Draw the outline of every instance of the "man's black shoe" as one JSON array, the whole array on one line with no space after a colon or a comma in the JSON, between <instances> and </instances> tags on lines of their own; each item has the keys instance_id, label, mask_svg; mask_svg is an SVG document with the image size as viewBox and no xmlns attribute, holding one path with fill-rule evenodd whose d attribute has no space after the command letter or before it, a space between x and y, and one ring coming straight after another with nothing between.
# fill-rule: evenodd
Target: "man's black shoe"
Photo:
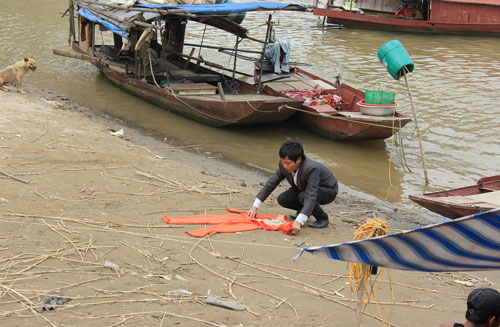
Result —
<instances>
[{"instance_id":1,"label":"man's black shoe","mask_svg":"<svg viewBox=\"0 0 500 327\"><path fill-rule=\"evenodd\" d=\"M292 214L288 215L289 220L293 221L296 220L296 219L298 215L299 214Z\"/></svg>"},{"instance_id":2,"label":"man's black shoe","mask_svg":"<svg viewBox=\"0 0 500 327\"><path fill-rule=\"evenodd\" d=\"M314 222L308 224L309 227L314 228L326 228L328 226L329 222L328 220L318 220Z\"/></svg>"}]
</instances>

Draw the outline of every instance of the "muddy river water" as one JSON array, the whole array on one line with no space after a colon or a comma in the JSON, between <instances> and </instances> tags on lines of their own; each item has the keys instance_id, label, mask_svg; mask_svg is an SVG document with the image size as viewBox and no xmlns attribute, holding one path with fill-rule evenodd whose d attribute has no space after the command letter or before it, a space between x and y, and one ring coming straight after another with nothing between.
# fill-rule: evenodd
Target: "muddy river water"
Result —
<instances>
[{"instance_id":1,"label":"muddy river water","mask_svg":"<svg viewBox=\"0 0 500 327\"><path fill-rule=\"evenodd\" d=\"M419 210L424 210L408 201L408 195L425 191L434 191L471 184L481 177L498 174L500 165L500 37L487 36L440 35L421 33L407 33L349 28L344 29L324 28L318 25L319 19L310 13L298 12L276 12L273 17L279 23L276 38L289 40L292 48L291 60L313 64L307 70L330 80L340 73L342 81L360 89L375 89L381 86L385 90L398 91L398 106L401 113L411 117L412 113L404 83L398 88L398 82L392 79L377 57L377 51L386 42L396 38L402 42L415 63L415 69L409 80L423 142L430 185L425 186L417 135L414 122L409 124L403 129L404 158L399 144L393 146L391 139L359 142L334 142L316 135L292 121L270 126L252 126L232 128L216 128L200 124L157 107L124 92L112 85L92 66L85 62L53 55L52 48L65 49L68 45L68 18L60 18L67 7L67 0L45 0L42 6L35 0L11 1L1 0L0 27L0 68L28 56L35 56L39 70L27 75L24 82L29 87L54 91L92 108L103 111L139 127L154 131L157 135L186 144L201 146L203 150L233 161L270 170L275 169L278 159L277 150L286 137L297 137L302 141L308 154L328 166L336 175L342 184L395 206L405 206ZM262 32L267 13L248 15L243 24L257 34ZM233 39L207 30L205 44L232 45ZM187 36L194 39L204 32L197 27ZM229 64L228 57L214 56L222 64ZM403 166L405 158L409 170Z\"/></svg>"}]
</instances>

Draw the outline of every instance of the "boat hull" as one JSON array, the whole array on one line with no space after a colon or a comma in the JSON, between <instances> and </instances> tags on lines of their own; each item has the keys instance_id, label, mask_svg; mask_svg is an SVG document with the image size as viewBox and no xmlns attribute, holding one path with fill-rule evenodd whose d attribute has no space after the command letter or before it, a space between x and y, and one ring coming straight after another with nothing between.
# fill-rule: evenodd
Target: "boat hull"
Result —
<instances>
[{"instance_id":1,"label":"boat hull","mask_svg":"<svg viewBox=\"0 0 500 327\"><path fill-rule=\"evenodd\" d=\"M449 190L418 195L410 195L409 198L413 201L429 210L451 219L454 219L490 210L500 206L495 204L493 200L486 201L485 197L499 199L500 202L500 175L480 179L477 184L465 187Z\"/></svg>"},{"instance_id":2,"label":"boat hull","mask_svg":"<svg viewBox=\"0 0 500 327\"><path fill-rule=\"evenodd\" d=\"M206 124L218 127L257 124L269 124L283 121L291 117L296 111L285 107L300 107L301 101L284 101L280 98L243 101L238 100L230 101L223 101L222 99L206 96L192 97L194 96L181 96L169 94L163 89L159 89L143 81L132 79L128 80L124 79L122 75L115 73L101 66L100 70L107 79L117 86L128 92L173 112Z\"/></svg>"},{"instance_id":3,"label":"boat hull","mask_svg":"<svg viewBox=\"0 0 500 327\"><path fill-rule=\"evenodd\" d=\"M342 11L320 8L314 8L313 15L328 17L328 22L350 26L389 29L393 30L420 31L440 32L459 33L467 32L474 33L500 33L500 24L496 23L489 24L487 23L452 23L431 21L381 17L369 15L361 15L354 12L346 11Z\"/></svg>"},{"instance_id":4,"label":"boat hull","mask_svg":"<svg viewBox=\"0 0 500 327\"><path fill-rule=\"evenodd\" d=\"M411 121L411 119L397 114L394 121L392 118L373 117L373 119L367 118L357 118L345 116L339 114L326 116L318 116L303 112L299 112L295 117L295 119L306 126L312 131L322 136L332 140L352 141L357 140L384 139L390 137L394 134L395 128L401 128ZM304 108L309 112L317 112L312 108Z\"/></svg>"},{"instance_id":5,"label":"boat hull","mask_svg":"<svg viewBox=\"0 0 500 327\"><path fill-rule=\"evenodd\" d=\"M116 71L110 64L89 56L73 45L73 49L69 56L90 62L113 84L130 93L173 112L206 124L218 127L257 124L270 124L285 121L296 113L296 108L302 107L302 101L298 99L289 99L278 96L273 96L250 91L240 94L227 94L223 97L219 94L181 95L169 92L168 88L161 88L142 80L131 77L121 70Z\"/></svg>"},{"instance_id":6,"label":"boat hull","mask_svg":"<svg viewBox=\"0 0 500 327\"><path fill-rule=\"evenodd\" d=\"M328 94L335 94L341 97L343 103L338 110L334 110L330 105L310 106L304 104L294 117L299 122L315 133L332 140L345 141L365 140L374 139L384 139L392 136L397 129L405 126L411 119L398 113L393 116L372 116L361 114L358 102L365 99L365 94L360 90L353 88L346 84L336 85L333 83L301 69L295 68L295 75L292 77L299 79L299 77L313 83L308 84L310 88L314 88L314 84L320 83ZM265 84L264 91L270 94L283 96L283 86L278 82ZM290 82L285 79L285 84Z\"/></svg>"}]
</instances>

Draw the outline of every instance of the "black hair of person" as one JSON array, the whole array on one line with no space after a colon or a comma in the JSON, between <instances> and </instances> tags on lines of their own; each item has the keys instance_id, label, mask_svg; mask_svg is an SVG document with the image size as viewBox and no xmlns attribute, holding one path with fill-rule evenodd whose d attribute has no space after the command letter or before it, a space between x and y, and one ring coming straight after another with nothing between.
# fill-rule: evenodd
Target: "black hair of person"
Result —
<instances>
[{"instance_id":1,"label":"black hair of person","mask_svg":"<svg viewBox=\"0 0 500 327\"><path fill-rule=\"evenodd\" d=\"M279 155L282 159L286 157L295 162L296 162L299 157L303 160L305 159L304 151L303 147L301 143L296 141L285 141L287 142L283 143L279 150Z\"/></svg>"}]
</instances>

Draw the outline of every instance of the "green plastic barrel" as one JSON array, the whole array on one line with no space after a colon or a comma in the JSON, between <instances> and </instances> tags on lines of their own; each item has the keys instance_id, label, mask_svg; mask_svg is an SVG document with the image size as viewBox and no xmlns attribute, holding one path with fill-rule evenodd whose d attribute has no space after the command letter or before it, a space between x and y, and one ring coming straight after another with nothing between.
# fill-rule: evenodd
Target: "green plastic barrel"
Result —
<instances>
[{"instance_id":1,"label":"green plastic barrel","mask_svg":"<svg viewBox=\"0 0 500 327\"><path fill-rule=\"evenodd\" d=\"M393 92L378 91L370 90L365 90L365 103L368 104L376 104L385 105L392 104L394 103L396 94Z\"/></svg>"},{"instance_id":2,"label":"green plastic barrel","mask_svg":"<svg viewBox=\"0 0 500 327\"><path fill-rule=\"evenodd\" d=\"M379 50L377 54L379 59L386 67L391 76L397 81L403 74L403 69L406 68L410 72L412 72L414 68L414 64L411 58L406 50L402 44L399 40L391 40L382 46Z\"/></svg>"}]
</instances>

